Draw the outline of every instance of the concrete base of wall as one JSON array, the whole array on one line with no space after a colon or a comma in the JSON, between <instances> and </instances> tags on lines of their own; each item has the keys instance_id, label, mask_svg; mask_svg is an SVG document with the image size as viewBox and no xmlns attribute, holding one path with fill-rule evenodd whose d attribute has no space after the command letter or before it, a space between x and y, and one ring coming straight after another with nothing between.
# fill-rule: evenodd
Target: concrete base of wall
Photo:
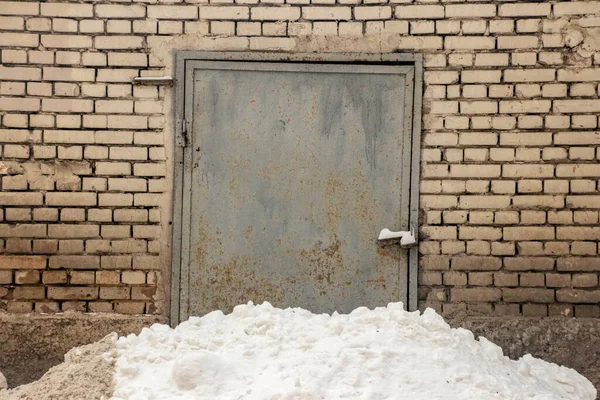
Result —
<instances>
[{"instance_id":1,"label":"concrete base of wall","mask_svg":"<svg viewBox=\"0 0 600 400\"><path fill-rule=\"evenodd\" d=\"M166 323L165 317L101 314L28 315L0 314L0 369L6 376L10 387L37 380L51 367L62 362L64 354L73 347L93 342L112 332L117 332L121 335L139 332L142 328L157 322ZM570 318L511 318L469 317L449 320L451 326L469 329L477 336L484 336L504 349L505 354L514 359L528 353L536 357L576 369L593 382L600 393L600 319Z\"/></svg>"},{"instance_id":2,"label":"concrete base of wall","mask_svg":"<svg viewBox=\"0 0 600 400\"><path fill-rule=\"evenodd\" d=\"M149 326L156 322L166 323L166 318L154 316L133 316L110 314L85 314L71 313L52 315L16 314L0 313L0 370L6 377L10 388L39 379L49 368L64 361L64 354L69 350L74 347L95 342L113 331L123 335L140 332L143 327Z\"/></svg>"},{"instance_id":3,"label":"concrete base of wall","mask_svg":"<svg viewBox=\"0 0 600 400\"><path fill-rule=\"evenodd\" d=\"M593 383L600 394L600 319L586 318L536 318L514 317L499 318L483 317L469 317L448 321L454 327L461 327L471 330L476 336L483 336L503 348L505 354L512 359L516 359L528 353L538 358L576 369Z\"/></svg>"}]
</instances>

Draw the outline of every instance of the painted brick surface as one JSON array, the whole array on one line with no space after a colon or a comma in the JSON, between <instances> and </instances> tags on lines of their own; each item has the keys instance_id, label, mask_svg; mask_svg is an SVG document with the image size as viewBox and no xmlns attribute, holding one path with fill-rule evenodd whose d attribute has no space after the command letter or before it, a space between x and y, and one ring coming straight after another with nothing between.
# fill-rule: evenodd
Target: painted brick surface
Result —
<instances>
[{"instance_id":1,"label":"painted brick surface","mask_svg":"<svg viewBox=\"0 0 600 400\"><path fill-rule=\"evenodd\" d=\"M0 1L0 181L0 308L13 312L78 310L126 313L165 313L170 260L170 191L172 176L173 131L171 118L172 88L132 86L133 77L173 74L172 49L226 51L340 52L414 52L424 54L425 72L422 159L419 297L421 307L430 306L447 315L454 314L600 316L599 289L600 136L598 114L600 110L600 1L492 1L338 0L181 0L68 2Z\"/></svg>"}]
</instances>

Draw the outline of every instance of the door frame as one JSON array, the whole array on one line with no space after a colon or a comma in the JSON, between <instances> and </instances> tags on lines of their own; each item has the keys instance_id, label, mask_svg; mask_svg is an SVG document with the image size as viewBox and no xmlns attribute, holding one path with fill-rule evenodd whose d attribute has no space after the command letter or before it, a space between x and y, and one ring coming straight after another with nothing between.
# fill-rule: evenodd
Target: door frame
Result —
<instances>
[{"instance_id":1,"label":"door frame","mask_svg":"<svg viewBox=\"0 0 600 400\"><path fill-rule=\"evenodd\" d=\"M403 54L333 53L329 54L297 53L293 54L265 52L226 52L180 51L176 53L175 78L175 137L173 186L174 190L173 203L173 218L170 308L170 322L173 327L186 319L188 315L181 316L182 305L187 305L190 297L182 285L181 277L189 273L190 226L189 218L184 218L185 210L191 210L191 174L185 174L185 166L190 164L192 157L192 149L187 144L187 134L191 135L192 91L186 89L186 68L193 61L283 62L288 63L341 64L354 64L400 66L405 65L414 66L413 84L412 113L408 113L412 129L408 132L404 142L409 144L411 157L403 165L410 168L409 225L414 230L418 242L419 214L419 192L423 77L423 60L421 54ZM408 249L408 303L405 305L410 312L417 309L418 264L418 246Z\"/></svg>"}]
</instances>

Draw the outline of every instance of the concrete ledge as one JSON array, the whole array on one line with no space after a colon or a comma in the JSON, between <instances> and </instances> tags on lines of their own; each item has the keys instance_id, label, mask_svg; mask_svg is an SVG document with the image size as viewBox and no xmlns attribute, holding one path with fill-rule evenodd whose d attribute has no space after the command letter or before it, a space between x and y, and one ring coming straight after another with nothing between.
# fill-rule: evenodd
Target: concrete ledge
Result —
<instances>
[{"instance_id":1,"label":"concrete ledge","mask_svg":"<svg viewBox=\"0 0 600 400\"><path fill-rule=\"evenodd\" d=\"M461 327L471 330L476 336L483 336L503 348L504 354L515 360L527 353L539 358L575 369L589 379L600 393L600 319L584 318L536 318L514 317L468 317L463 319L450 320L449 323L454 327Z\"/></svg>"},{"instance_id":2,"label":"concrete ledge","mask_svg":"<svg viewBox=\"0 0 600 400\"><path fill-rule=\"evenodd\" d=\"M139 316L108 314L90 314L70 313L51 315L0 313L0 370L6 377L10 388L39 379L49 368L64 361L64 354L69 350L74 347L95 342L113 331L123 335L134 333L139 333L143 327L149 326L156 322L165 323L168 319L157 316Z\"/></svg>"},{"instance_id":3,"label":"concrete ledge","mask_svg":"<svg viewBox=\"0 0 600 400\"><path fill-rule=\"evenodd\" d=\"M156 316L138 316L107 314L85 314L71 313L54 315L16 314L0 313L0 370L6 375L10 388L39 378L51 367L62 362L64 354L73 347L93 342L112 332L116 332L122 335L139 332L143 328L157 322L166 323L167 318ZM471 330L477 336L483 336L502 347L506 355L514 359L528 353L536 357L573 368L587 377L600 392L600 319L573 318L467 317L448 320L453 327L461 327Z\"/></svg>"}]
</instances>

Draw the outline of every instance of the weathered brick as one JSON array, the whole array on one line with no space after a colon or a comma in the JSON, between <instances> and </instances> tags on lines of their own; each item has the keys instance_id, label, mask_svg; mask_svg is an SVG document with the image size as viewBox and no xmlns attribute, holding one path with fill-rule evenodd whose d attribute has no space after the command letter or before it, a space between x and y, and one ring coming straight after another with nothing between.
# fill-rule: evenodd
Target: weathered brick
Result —
<instances>
[{"instance_id":1,"label":"weathered brick","mask_svg":"<svg viewBox=\"0 0 600 400\"><path fill-rule=\"evenodd\" d=\"M557 264L557 269L560 271L600 271L600 258L596 257L567 257L558 259Z\"/></svg>"},{"instance_id":2,"label":"weathered brick","mask_svg":"<svg viewBox=\"0 0 600 400\"><path fill-rule=\"evenodd\" d=\"M568 303L591 303L595 304L600 302L600 290L588 290L566 289L558 289L556 295L558 301Z\"/></svg>"},{"instance_id":3,"label":"weathered brick","mask_svg":"<svg viewBox=\"0 0 600 400\"><path fill-rule=\"evenodd\" d=\"M503 294L502 297L505 302L520 302L543 303L550 303L554 302L554 290L550 289L534 288L505 288L501 290Z\"/></svg>"},{"instance_id":4,"label":"weathered brick","mask_svg":"<svg viewBox=\"0 0 600 400\"><path fill-rule=\"evenodd\" d=\"M148 18L165 19L188 19L193 20L198 18L198 7L194 6L161 5L151 5L147 7ZM232 9L229 13L225 13L223 19L230 19L229 16L233 13L234 15L239 12L236 8L241 8L246 10L246 19L248 15L248 7L232 7ZM199 18L206 19L206 17L202 14ZM226 7L215 7L219 9ZM207 13L211 15L211 12Z\"/></svg>"},{"instance_id":5,"label":"weathered brick","mask_svg":"<svg viewBox=\"0 0 600 400\"><path fill-rule=\"evenodd\" d=\"M65 300L90 300L98 298L99 291L97 287L57 287L50 286L48 289L48 299Z\"/></svg>"},{"instance_id":6,"label":"weathered brick","mask_svg":"<svg viewBox=\"0 0 600 400\"><path fill-rule=\"evenodd\" d=\"M99 236L99 225L72 225L65 224L61 225L48 225L48 237L53 238L90 238Z\"/></svg>"},{"instance_id":7,"label":"weathered brick","mask_svg":"<svg viewBox=\"0 0 600 400\"><path fill-rule=\"evenodd\" d=\"M46 257L42 256L14 256L2 255L0 258L0 269L12 269L16 270L31 269L44 269L46 266Z\"/></svg>"},{"instance_id":8,"label":"weathered brick","mask_svg":"<svg viewBox=\"0 0 600 400\"><path fill-rule=\"evenodd\" d=\"M395 7L395 18L400 19L437 19L444 18L445 12L443 5L402 5Z\"/></svg>"},{"instance_id":9,"label":"weathered brick","mask_svg":"<svg viewBox=\"0 0 600 400\"><path fill-rule=\"evenodd\" d=\"M40 9L39 3L35 2L11 1L0 1L0 15L39 15Z\"/></svg>"},{"instance_id":10,"label":"weathered brick","mask_svg":"<svg viewBox=\"0 0 600 400\"><path fill-rule=\"evenodd\" d=\"M502 259L498 257L478 256L456 256L451 259L451 270L458 270L481 271L499 270L502 266Z\"/></svg>"},{"instance_id":11,"label":"weathered brick","mask_svg":"<svg viewBox=\"0 0 600 400\"><path fill-rule=\"evenodd\" d=\"M497 288L485 288L481 287L479 288L455 288L451 289L451 300L458 302L494 302L499 301L502 297L502 291Z\"/></svg>"},{"instance_id":12,"label":"weathered brick","mask_svg":"<svg viewBox=\"0 0 600 400\"><path fill-rule=\"evenodd\" d=\"M144 18L146 13L145 7L141 5L125 5L103 4L97 4L95 7L97 17L104 18L118 18L122 19L127 18Z\"/></svg>"},{"instance_id":13,"label":"weathered brick","mask_svg":"<svg viewBox=\"0 0 600 400\"><path fill-rule=\"evenodd\" d=\"M100 264L100 256L80 255L62 255L60 256L51 256L49 260L49 268L60 269L60 268L71 269L95 269L99 268Z\"/></svg>"}]
</instances>

